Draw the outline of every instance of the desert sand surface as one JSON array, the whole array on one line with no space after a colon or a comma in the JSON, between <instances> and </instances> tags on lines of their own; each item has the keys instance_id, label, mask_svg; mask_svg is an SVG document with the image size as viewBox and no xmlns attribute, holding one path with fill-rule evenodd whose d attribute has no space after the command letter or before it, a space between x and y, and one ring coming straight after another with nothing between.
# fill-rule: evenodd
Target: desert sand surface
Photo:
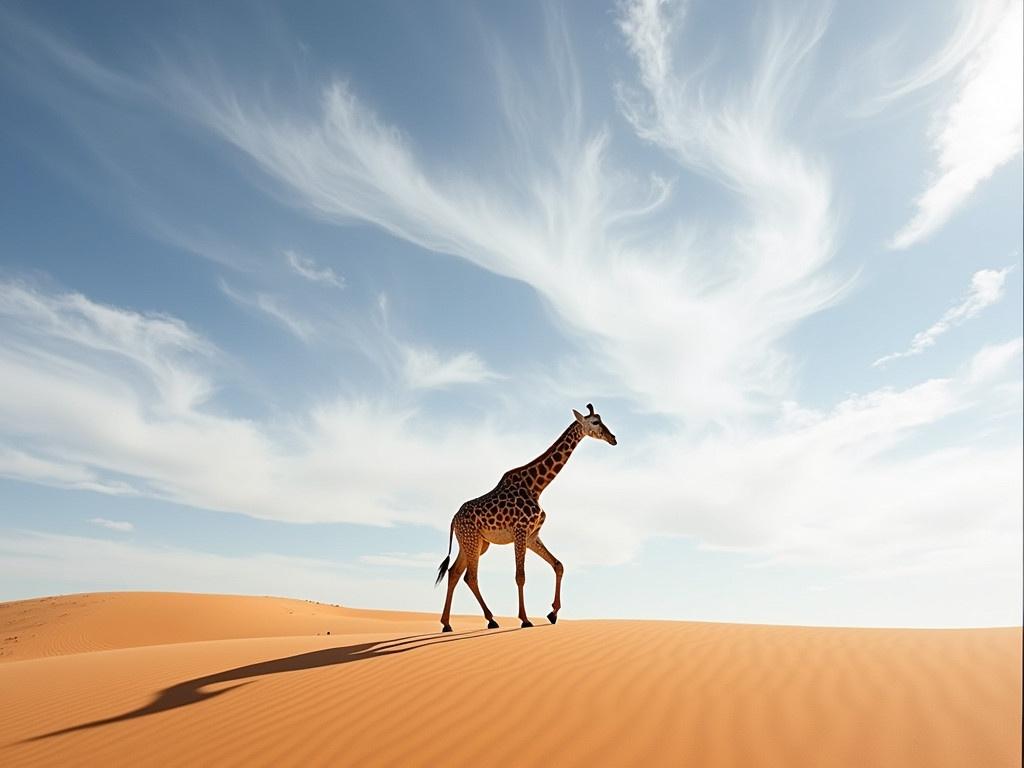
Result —
<instances>
[{"instance_id":1,"label":"desert sand surface","mask_svg":"<svg viewBox=\"0 0 1024 768\"><path fill-rule=\"evenodd\" d=\"M425 614L351 609L317 602L271 597L177 593L120 592L114 593L78 594L0 603L0 663L40 657L143 646L213 640L351 633L401 633L433 631L437 628L436 618ZM480 622L471 620L470 627Z\"/></svg>"},{"instance_id":2,"label":"desert sand surface","mask_svg":"<svg viewBox=\"0 0 1024 768\"><path fill-rule=\"evenodd\" d=\"M523 629L507 618L499 630L483 631L480 617L457 617L452 634L439 634L436 615L360 610L280 598L154 593L105 593L0 603L0 766L148 765L531 766L601 765L744 766L1017 766L1021 755L1021 628L953 630L847 629L649 621L569 621Z\"/></svg>"}]
</instances>

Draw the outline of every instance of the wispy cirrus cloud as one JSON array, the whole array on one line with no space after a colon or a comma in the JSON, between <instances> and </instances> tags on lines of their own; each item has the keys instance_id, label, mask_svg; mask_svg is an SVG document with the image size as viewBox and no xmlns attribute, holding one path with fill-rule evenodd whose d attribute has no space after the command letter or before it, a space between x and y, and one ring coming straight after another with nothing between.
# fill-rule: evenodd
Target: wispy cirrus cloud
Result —
<instances>
[{"instance_id":1,"label":"wispy cirrus cloud","mask_svg":"<svg viewBox=\"0 0 1024 768\"><path fill-rule=\"evenodd\" d=\"M408 385L415 389L438 389L457 384L479 383L499 377L474 352L461 352L445 360L433 349L404 345L401 350L404 361L403 374Z\"/></svg>"},{"instance_id":2,"label":"wispy cirrus cloud","mask_svg":"<svg viewBox=\"0 0 1024 768\"><path fill-rule=\"evenodd\" d=\"M662 7L624 5L623 31L640 67L640 85L622 103L640 137L665 150L684 170L695 170L740 196L742 207L728 228L705 236L684 219L658 237L656 223L668 204L671 186L658 176L642 182L612 164L608 130L586 131L581 90L564 27L556 16L549 21L549 81L557 85L559 113L536 116L537 101L524 108L526 85L499 61L499 95L513 139L514 176L484 169L426 168L409 138L374 112L345 81L324 86L318 115L300 114L181 76L172 84L195 116L248 156L319 216L338 221L365 221L426 249L456 255L492 272L526 282L541 294L573 333L585 333L593 351L588 366L626 387L642 408L696 418L727 418L751 409L759 396L785 388L787 364L776 342L796 322L834 301L839 288L821 274L833 253L834 216L827 172L785 137L789 106L800 90L802 68L821 35L824 17L774 18L760 42L760 54L745 83L709 104L693 80L674 68ZM716 328L713 340L701 329Z\"/></svg>"},{"instance_id":3,"label":"wispy cirrus cloud","mask_svg":"<svg viewBox=\"0 0 1024 768\"><path fill-rule=\"evenodd\" d=\"M680 42L689 4L647 1L625 4L619 25L639 70L639 86L619 85L622 111L640 137L662 149L685 169L701 173L735 195L740 208L715 257L703 253L705 263L718 263L720 270L700 275L701 280L678 291L677 299L695 311L686 321L716 329L715 340L725 346L710 353L727 356L711 367L707 388L722 380L742 381L751 392L781 394L786 380L785 360L774 345L795 323L835 301L843 288L823 272L834 253L835 220L828 169L786 137L786 128L806 77L806 68L826 28L829 15L825 12L785 15L777 8L770 14L754 52L749 76L726 88L711 86L709 62L686 61ZM680 357L688 361L704 357L698 350L680 349ZM716 287L708 290L702 280Z\"/></svg>"},{"instance_id":4,"label":"wispy cirrus cloud","mask_svg":"<svg viewBox=\"0 0 1024 768\"><path fill-rule=\"evenodd\" d=\"M1019 572L1020 441L942 445L930 430L964 412L983 418L1021 350L1020 339L983 348L950 377L852 395L818 411L777 402L787 395L787 360L781 340L794 325L841 295L830 274L837 220L827 165L792 138L790 128L807 69L827 25L827 15L776 11L756 31L749 61L737 61L724 80L713 78L715 62L694 61L681 41L687 29L686 6L633 2L619 7L622 32L638 75L621 86L619 103L634 136L589 127L565 27L553 17L545 73L558 98L537 100L508 63L499 63L499 95L513 142L502 149L508 168L460 167L456 149L439 162L379 114L345 81L326 84L312 113L215 85L216 79L178 76L172 93L189 96L182 108L254 160L276 187L325 220L366 222L408 242L532 285L578 344L576 388L597 379L641 409L686 419L730 422L728 430L683 430L675 417L657 421L666 432L638 435L611 453L586 444L545 498L549 530L562 556L575 565L627 563L654 536L690 536L710 548L745 551L772 562L838 562L851 574L891 572L900 568L990 570L1003 581ZM496 414L480 422L434 421L402 395L332 398L273 417L232 418L207 402L217 383L218 352L182 320L99 304L76 294L3 284L0 299L16 309L0 316L0 435L7 476L68 487L113 488L126 477L135 493L269 519L383 524L413 522L442 526L461 500L490 487L500 472L539 452L555 434L525 434ZM402 378L410 357L428 360L407 382L443 385L483 378L487 367L475 352L445 352L389 334L387 344L365 346ZM711 223L678 207L666 168L685 177L698 175L728 202ZM656 159L657 175L622 166L616 147L640 139ZM239 293L240 298L303 338L283 302ZM260 575L244 564L215 560L204 573L235 567ZM756 408L774 421L736 419ZM34 549L60 551L61 542L47 540ZM128 563L148 553L122 551Z\"/></svg>"},{"instance_id":5,"label":"wispy cirrus cloud","mask_svg":"<svg viewBox=\"0 0 1024 768\"><path fill-rule=\"evenodd\" d=\"M942 46L908 74L891 81L874 98L874 109L879 109L887 104L926 88L960 69L993 34L1004 20L1005 11L1011 6L1013 0L972 0L968 2L960 2L956 11L958 16L953 31Z\"/></svg>"},{"instance_id":6,"label":"wispy cirrus cloud","mask_svg":"<svg viewBox=\"0 0 1024 768\"><path fill-rule=\"evenodd\" d=\"M168 412L179 413L188 411L208 398L211 392L208 380L195 374L192 362L199 358L210 359L216 352L216 347L178 318L158 313L142 313L97 303L76 292L47 292L17 280L0 283L0 319L4 320L9 352L14 360L36 360L39 368L54 373L86 377L88 370L79 370L71 359L85 352L122 361L144 377L148 385L156 389L163 409ZM45 338L59 351L76 350L72 358L59 355L41 356L33 346L33 339ZM123 391L130 384L127 380L111 392Z\"/></svg>"},{"instance_id":7,"label":"wispy cirrus cloud","mask_svg":"<svg viewBox=\"0 0 1024 768\"><path fill-rule=\"evenodd\" d=\"M325 284L340 288L345 288L345 281L343 277L335 273L331 267L318 267L315 260L288 249L284 254L288 263L295 272L307 280L312 282Z\"/></svg>"},{"instance_id":8,"label":"wispy cirrus cloud","mask_svg":"<svg viewBox=\"0 0 1024 768\"><path fill-rule=\"evenodd\" d=\"M191 347L207 347L191 329L170 319L94 305L83 296L70 303L64 295L0 282L0 295L33 293L31 304L66 316L61 323L39 325L34 312L0 314L0 445L16 442L23 459L8 466L8 477L65 487L82 471L97 484L125 478L135 493L204 508L292 522L332 521L382 525L398 522L445 525L462 500L490 488L503 471L539 453L556 434L524 434L500 421L438 424L382 398L365 401L333 399L282 419L233 418L195 400L185 409L165 404L175 389L153 386L172 363L213 392L218 361L207 353L181 359L180 344L154 344L170 328ZM626 563L651 536L687 536L712 547L749 552L772 562L840 562L853 573L919 563L934 569L927 553L951 547L979 567L989 567L996 551L1001 563L1013 565L1020 499L1018 442L946 447L939 442L909 454L893 452L954 415L994 403L1021 350L1021 339L980 349L953 377L922 382L901 390L882 389L850 397L823 412L789 405L774 424L702 436L672 433L611 451L587 444L545 496L550 537L561 544L559 555L580 565ZM93 330L98 338L67 345L65 328L76 325L77 315L109 318ZM127 340L109 341L127 321L136 327Z\"/></svg>"},{"instance_id":9,"label":"wispy cirrus cloud","mask_svg":"<svg viewBox=\"0 0 1024 768\"><path fill-rule=\"evenodd\" d=\"M249 295L232 288L225 280L221 279L218 284L222 292L238 305L258 310L269 317L303 342L309 342L315 335L316 329L313 323L297 315L285 306L281 299L271 294L259 291Z\"/></svg>"},{"instance_id":10,"label":"wispy cirrus cloud","mask_svg":"<svg viewBox=\"0 0 1024 768\"><path fill-rule=\"evenodd\" d=\"M105 494L118 495L134 493L134 489L124 481L100 478L96 472L80 463L76 463L60 460L46 460L17 449L0 445L0 477L8 478L77 490L87 490Z\"/></svg>"},{"instance_id":11,"label":"wispy cirrus cloud","mask_svg":"<svg viewBox=\"0 0 1024 768\"><path fill-rule=\"evenodd\" d=\"M521 435L497 436L491 425L424 425L415 409L388 403L387 397L327 399L282 421L234 418L207 407L223 360L213 345L178 319L99 305L85 297L14 282L0 282L0 469L6 476L64 487L94 487L111 492L132 492L201 507L293 522L332 521L384 525L400 521L435 524L437 509L455 509L462 499L450 495L457 485L486 490L498 468L542 446L544 438L531 440Z\"/></svg>"},{"instance_id":12,"label":"wispy cirrus cloud","mask_svg":"<svg viewBox=\"0 0 1024 768\"><path fill-rule=\"evenodd\" d=\"M614 532L614 547L638 547L637 530L622 520L640 513L646 535L693 537L708 548L758 555L765 563L833 565L851 577L867 576L888 569L914 567L981 572L992 568L1007 577L1020 567L1021 444L1012 428L994 443L964 441L947 446L928 437L938 425L967 412L979 424L1006 404L1020 416L1020 394L999 394L1003 382L1018 380L1022 342L1019 338L979 349L952 377L927 380L902 389L886 388L849 396L828 409L808 409L788 402L775 423L699 438L674 435L648 442L627 462L620 463L617 456L589 455L580 474L552 486L545 498L548 509L579 508L589 524ZM559 515L549 515L548 527L573 547L568 527ZM957 553L944 565L935 552ZM613 550L603 555L614 562Z\"/></svg>"},{"instance_id":13,"label":"wispy cirrus cloud","mask_svg":"<svg viewBox=\"0 0 1024 768\"><path fill-rule=\"evenodd\" d=\"M893 360L920 354L935 344L938 338L950 330L977 316L987 307L999 301L1003 296L1006 277L1013 268L1009 267L1000 270L987 269L976 271L972 277L970 290L960 302L947 310L940 319L927 329L916 334L907 350L883 356L872 363L874 367L881 366Z\"/></svg>"},{"instance_id":14,"label":"wispy cirrus cloud","mask_svg":"<svg viewBox=\"0 0 1024 768\"><path fill-rule=\"evenodd\" d=\"M937 166L926 189L915 201L916 213L893 237L890 244L894 249L905 249L924 239L940 228L967 199L979 184L1021 152L1024 138L1024 81L1021 64L1024 59L1024 4L1018 0L988 0L967 3L962 24L949 44L917 73L891 91L893 98L924 86L955 71L954 96L934 115L930 140L937 158Z\"/></svg>"},{"instance_id":15,"label":"wispy cirrus cloud","mask_svg":"<svg viewBox=\"0 0 1024 768\"><path fill-rule=\"evenodd\" d=\"M128 521L117 521L99 517L89 519L89 522L100 527L120 532L133 532L135 527L134 524Z\"/></svg>"},{"instance_id":16,"label":"wispy cirrus cloud","mask_svg":"<svg viewBox=\"0 0 1024 768\"><path fill-rule=\"evenodd\" d=\"M1014 341L998 345L987 345L972 358L969 367L969 382L974 383L989 381L1001 371L1006 369L1022 352L1022 339L1018 338ZM1017 397L1021 395L1021 383L1019 379L1015 382L1009 384L1008 391L1016 390Z\"/></svg>"},{"instance_id":17,"label":"wispy cirrus cloud","mask_svg":"<svg viewBox=\"0 0 1024 768\"><path fill-rule=\"evenodd\" d=\"M375 317L376 321L376 335L372 355L387 372L398 379L404 387L414 390L446 389L454 385L479 384L505 377L493 371L475 351L462 351L446 354L426 345L414 343L400 337L391 328L391 300L385 292L377 296Z\"/></svg>"}]
</instances>

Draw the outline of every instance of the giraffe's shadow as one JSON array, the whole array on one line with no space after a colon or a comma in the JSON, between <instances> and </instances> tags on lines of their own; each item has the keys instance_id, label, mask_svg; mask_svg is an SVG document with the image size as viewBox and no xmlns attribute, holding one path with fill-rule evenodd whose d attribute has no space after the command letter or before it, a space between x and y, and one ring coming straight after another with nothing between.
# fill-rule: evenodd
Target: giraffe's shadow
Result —
<instances>
[{"instance_id":1,"label":"giraffe's shadow","mask_svg":"<svg viewBox=\"0 0 1024 768\"><path fill-rule=\"evenodd\" d=\"M370 642L325 649L246 665L191 679L163 689L146 705L122 714L60 729L26 739L22 743L38 741L60 735L91 729L110 724L134 719L192 705L249 684L255 678L282 673L339 665L402 653L443 643L486 637L517 630L507 629L498 632L485 630L442 636L435 634L409 636L381 642ZM215 691L203 692L205 687L237 680L247 680Z\"/></svg>"}]
</instances>

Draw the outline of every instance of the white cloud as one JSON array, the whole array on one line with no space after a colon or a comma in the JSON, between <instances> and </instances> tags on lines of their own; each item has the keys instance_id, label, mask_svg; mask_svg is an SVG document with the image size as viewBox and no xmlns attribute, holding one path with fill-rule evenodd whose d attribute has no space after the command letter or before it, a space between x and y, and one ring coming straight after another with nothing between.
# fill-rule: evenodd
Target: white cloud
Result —
<instances>
[{"instance_id":1,"label":"white cloud","mask_svg":"<svg viewBox=\"0 0 1024 768\"><path fill-rule=\"evenodd\" d=\"M965 28L918 78L912 78L906 88L918 87L956 68L955 96L935 117L932 130L932 142L938 161L938 168L927 188L916 201L917 213L892 239L891 246L898 249L907 248L938 230L965 201L979 184L1021 152L1024 139L1024 79L1021 66L1024 55L1024 2L980 2L977 12L966 14Z\"/></svg>"},{"instance_id":2,"label":"white cloud","mask_svg":"<svg viewBox=\"0 0 1024 768\"><path fill-rule=\"evenodd\" d=\"M340 288L345 288L345 279L337 274L329 267L319 268L312 259L288 249L284 254L289 264L294 271L309 281L327 284Z\"/></svg>"},{"instance_id":3,"label":"white cloud","mask_svg":"<svg viewBox=\"0 0 1024 768\"><path fill-rule=\"evenodd\" d=\"M104 528L120 532L130 532L134 531L134 526L131 522L125 521L116 521L104 518L97 517L89 519L89 522Z\"/></svg>"},{"instance_id":4,"label":"white cloud","mask_svg":"<svg viewBox=\"0 0 1024 768\"><path fill-rule=\"evenodd\" d=\"M264 292L258 292L250 296L242 293L232 288L222 278L219 282L221 291L239 305L255 308L267 315L303 342L308 342L316 333L316 327L310 322L297 316L282 304L280 299Z\"/></svg>"},{"instance_id":5,"label":"white cloud","mask_svg":"<svg viewBox=\"0 0 1024 768\"><path fill-rule=\"evenodd\" d=\"M778 342L796 323L837 298L837 286L823 274L833 254L835 222L830 177L820 161L800 150L786 132L807 64L825 28L824 15L774 16L759 32L749 73L739 64L729 87L715 87L677 45L685 17L670 22L665 4L623 5L622 30L639 70L638 82L622 88L620 105L638 136L689 172L699 173L738 203L736 215L715 229L692 220L668 222L673 184L656 176L643 183L612 164L612 136L607 130L584 131L582 98L564 36L553 34L552 83L565 113L539 114L508 67L499 66L500 98L517 144L509 148L511 175L424 163L411 140L378 116L343 82L326 88L317 115L294 114L211 89L210 81L179 83L196 113L320 216L337 221L362 220L424 248L445 252L532 286L576 335L587 355L580 367L599 367L644 410L727 423L730 429L680 432L670 419L667 434L609 446L585 445L546 496L548 541L573 567L626 562L653 536L687 536L712 547L758 553L769 561L831 563L857 574L885 574L901 569L993 568L1011 580L1019 573L1020 446L992 441L948 446L931 431L959 413L983 413L995 388L1006 386L1006 367L1020 355L1020 340L982 350L953 377L855 395L824 411L784 405L775 424L757 426L731 417L786 396L786 359ZM5 472L37 482L110 484L125 476L137 492L200 507L286 521L413 522L444 526L460 501L490 487L502 471L535 454L557 434L527 436L503 423L437 424L382 397L332 400L282 419L240 419L215 412L207 403L219 360L215 348L178 320L97 305L85 298L3 284L0 289L0 436L16 445ZM418 380L450 382L487 371L473 353L434 354ZM246 573L287 564L291 560L262 560ZM407 357L396 340L391 351L401 372ZM196 568L212 580L220 560ZM283 307L245 297L266 313Z\"/></svg>"},{"instance_id":6,"label":"white cloud","mask_svg":"<svg viewBox=\"0 0 1024 768\"><path fill-rule=\"evenodd\" d=\"M71 489L88 490L110 494L125 494L134 492L130 485L122 481L100 480L96 473L83 466L61 461L49 461L0 444L0 476Z\"/></svg>"},{"instance_id":7,"label":"white cloud","mask_svg":"<svg viewBox=\"0 0 1024 768\"><path fill-rule=\"evenodd\" d=\"M497 437L490 424L440 426L423 422L415 411L388 404L386 398L329 400L286 420L262 422L226 416L204 407L205 397L216 389L214 375L220 362L207 342L178 320L102 307L77 294L60 294L0 281L0 439L14 442L19 450L0 453L0 469L8 476L51 484L116 491L128 489L120 478L127 478L135 492L205 508L289 521L344 521L380 525L403 521L437 524L438 510L455 510L464 499L452 489L487 491L502 470L543 447L543 438L535 442L516 435Z\"/></svg>"},{"instance_id":8,"label":"white cloud","mask_svg":"<svg viewBox=\"0 0 1024 768\"><path fill-rule=\"evenodd\" d=\"M403 373L408 386L414 389L441 389L455 384L478 383L499 377L473 352L461 352L450 358L442 359L434 350L406 345L401 348L404 359Z\"/></svg>"},{"instance_id":9,"label":"white cloud","mask_svg":"<svg viewBox=\"0 0 1024 768\"><path fill-rule=\"evenodd\" d=\"M977 52L1000 26L1006 11L1013 2L1005 0L965 0L959 3L959 18L951 35L942 48L906 76L892 83L876 97L879 107L932 85L961 68L966 61Z\"/></svg>"},{"instance_id":10,"label":"white cloud","mask_svg":"<svg viewBox=\"0 0 1024 768\"><path fill-rule=\"evenodd\" d=\"M194 400L187 409L168 407L163 398L177 389L152 386L175 361L181 374L211 392L210 370L218 363L206 353L182 359L179 343L148 357L142 353L172 328L195 349L208 346L186 326L169 318L96 308L88 299L28 290L19 284L0 284L0 307L18 304L10 299L27 293L37 311L5 314L0 346L0 439L17 441L23 458L7 467L11 477L63 486L80 473L101 485L108 474L129 479L135 492L199 507L286 521L329 521L377 524L412 522L443 527L462 501L491 487L501 472L537 454L556 434L529 437L498 423L436 425L386 402L330 401L287 420L257 421L216 414ZM930 552L956 550L956 562L1012 564L1020 537L1020 443L945 446L928 438L928 429L955 414L984 407L1020 354L1020 339L980 350L955 377L928 381L904 390L884 389L849 398L825 413L788 405L774 426L698 436L674 434L640 440L628 447L584 446L543 500L549 512L545 535L574 567L628 562L652 536L687 536L712 547L745 551L783 562L830 564L858 574L900 567L945 568ZM79 316L108 318L85 342L65 346L66 328L78 326ZM131 318L135 330L117 351L105 334L117 332ZM60 319L48 325L34 322L41 310ZM916 440L916 451L900 450Z\"/></svg>"},{"instance_id":11,"label":"white cloud","mask_svg":"<svg viewBox=\"0 0 1024 768\"><path fill-rule=\"evenodd\" d=\"M370 356L388 372L397 376L404 386L412 390L442 389L461 384L477 384L503 377L491 370L477 353L470 351L458 352L446 357L432 348L407 342L396 335L391 329L390 300L384 292L377 296L377 335L373 342Z\"/></svg>"},{"instance_id":12,"label":"white cloud","mask_svg":"<svg viewBox=\"0 0 1024 768\"><path fill-rule=\"evenodd\" d=\"M1020 356L1022 349L1022 342L1020 338L1006 344L987 346L973 357L969 369L969 379L972 384L980 384L991 380L1007 367L1013 360Z\"/></svg>"},{"instance_id":13,"label":"white cloud","mask_svg":"<svg viewBox=\"0 0 1024 768\"><path fill-rule=\"evenodd\" d=\"M889 354L874 361L872 365L877 367L895 359L917 355L934 345L939 337L948 331L977 316L987 307L999 301L1003 297L1005 280L1012 267L1008 267L1001 270L986 269L975 272L972 277L970 290L961 302L947 310L940 319L927 329L915 335L906 351Z\"/></svg>"},{"instance_id":14,"label":"white cloud","mask_svg":"<svg viewBox=\"0 0 1024 768\"><path fill-rule=\"evenodd\" d=\"M698 438L669 435L637 448L628 460L592 453L545 495L547 508L579 510L568 525L561 514L550 514L546 528L554 540L571 541L569 526L584 524L615 533L604 556L615 562L615 548L631 553L649 536L688 536L712 548L760 554L768 562L812 564L836 568L848 575L866 575L903 567L945 568L934 552L957 551L956 567L987 568L996 562L1010 581L1020 559L1021 447L1018 435L990 443L936 439L934 429L957 414L970 413L978 420L986 404L1001 407L995 388L1009 377L1019 380L1020 338L981 349L955 377L930 380L903 390L883 389L847 398L826 412L788 406L775 424Z\"/></svg>"},{"instance_id":15,"label":"white cloud","mask_svg":"<svg viewBox=\"0 0 1024 768\"><path fill-rule=\"evenodd\" d=\"M785 390L787 364L777 342L796 322L836 299L837 287L820 273L832 255L834 222L828 176L822 167L785 138L785 126L804 63L821 34L824 19L800 17L791 21L778 19L767 29L749 81L710 104L687 73L673 68L663 37L642 38L624 27L640 65L643 90L623 101L641 137L656 144L687 169L699 171L740 197L744 209L721 232L706 232L694 221L661 227L672 186L657 176L644 183L611 165L607 130L584 131L581 92L566 35L557 18L551 20L549 69L542 82L553 84L559 98L535 100L506 63L498 62L500 97L514 144L505 150L511 172L425 167L410 140L372 111L346 82L335 82L324 89L319 115L288 114L278 102L263 104L208 86L216 79L177 79L175 86L192 114L241 150L319 216L338 221L363 220L424 248L459 256L483 268L531 284L574 333L584 333L591 351L584 366L623 387L643 409L702 419L726 418L751 409L760 396ZM660 29L665 20L656 14L645 17L646 29ZM551 115L537 110L554 101Z\"/></svg>"},{"instance_id":16,"label":"white cloud","mask_svg":"<svg viewBox=\"0 0 1024 768\"><path fill-rule=\"evenodd\" d=\"M87 377L89 372L79 367L71 357L63 357L58 353L70 350L109 358L132 367L157 391L162 408L169 413L186 412L209 397L211 391L207 378L195 374L190 362L198 358L209 358L217 352L214 346L176 318L154 313L145 314L95 303L78 293L48 294L21 282L0 282L0 320L7 321L7 350L13 359L27 360L34 358L38 367L54 375ZM44 355L34 348L34 339L47 338L57 354ZM126 390L129 381L114 384L110 394Z\"/></svg>"}]
</instances>

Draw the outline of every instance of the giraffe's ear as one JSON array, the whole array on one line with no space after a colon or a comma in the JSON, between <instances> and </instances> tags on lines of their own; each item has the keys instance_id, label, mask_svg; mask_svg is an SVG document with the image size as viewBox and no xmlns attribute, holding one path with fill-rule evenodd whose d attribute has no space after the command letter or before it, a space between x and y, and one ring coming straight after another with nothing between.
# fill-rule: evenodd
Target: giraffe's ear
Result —
<instances>
[{"instance_id":1,"label":"giraffe's ear","mask_svg":"<svg viewBox=\"0 0 1024 768\"><path fill-rule=\"evenodd\" d=\"M572 411L577 421L581 424L585 424L583 415L574 409Z\"/></svg>"}]
</instances>

